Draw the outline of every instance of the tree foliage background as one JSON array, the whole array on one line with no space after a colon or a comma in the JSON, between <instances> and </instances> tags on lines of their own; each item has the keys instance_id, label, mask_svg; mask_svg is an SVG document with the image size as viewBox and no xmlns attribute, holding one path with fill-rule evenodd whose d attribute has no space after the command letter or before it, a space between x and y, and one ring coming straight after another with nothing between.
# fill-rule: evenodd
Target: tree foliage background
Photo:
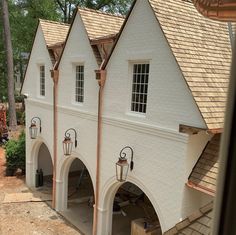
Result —
<instances>
[{"instance_id":1,"label":"tree foliage background","mask_svg":"<svg viewBox=\"0 0 236 235\"><path fill-rule=\"evenodd\" d=\"M10 21L11 32L13 48L14 63L15 67L20 66L21 71L22 62L22 53L29 53L31 49L39 17L40 18L50 20L63 22L70 23L75 9L78 6L91 8L96 10L100 10L114 14L125 15L129 9L131 4L133 0L8 0L9 7ZM7 96L7 92L6 85L7 87L6 76L6 55L4 50L3 43L2 19L0 18L0 90L0 102L5 100Z\"/></svg>"}]
</instances>

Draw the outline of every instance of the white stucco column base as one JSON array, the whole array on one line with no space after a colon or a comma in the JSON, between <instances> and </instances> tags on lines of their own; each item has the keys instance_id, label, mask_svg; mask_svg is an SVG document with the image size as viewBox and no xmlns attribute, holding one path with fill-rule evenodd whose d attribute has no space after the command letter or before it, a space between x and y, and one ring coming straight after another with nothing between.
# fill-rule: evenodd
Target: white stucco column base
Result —
<instances>
[{"instance_id":1,"label":"white stucco column base","mask_svg":"<svg viewBox=\"0 0 236 235\"><path fill-rule=\"evenodd\" d=\"M34 169L37 168L33 165L33 161L27 161L26 164L26 183L28 187L35 187L35 174Z\"/></svg>"},{"instance_id":2,"label":"white stucco column base","mask_svg":"<svg viewBox=\"0 0 236 235\"><path fill-rule=\"evenodd\" d=\"M112 225L110 220L108 219L113 215L109 215L111 214L109 210L107 209L102 208L98 208L98 219L97 223L98 221L97 228L97 235L112 235Z\"/></svg>"},{"instance_id":3,"label":"white stucco column base","mask_svg":"<svg viewBox=\"0 0 236 235\"><path fill-rule=\"evenodd\" d=\"M56 180L56 202L55 207L56 211L63 211L67 209L67 198L64 198L65 192L63 192L64 187L63 189L62 185L63 187L63 181L61 180Z\"/></svg>"}]
</instances>

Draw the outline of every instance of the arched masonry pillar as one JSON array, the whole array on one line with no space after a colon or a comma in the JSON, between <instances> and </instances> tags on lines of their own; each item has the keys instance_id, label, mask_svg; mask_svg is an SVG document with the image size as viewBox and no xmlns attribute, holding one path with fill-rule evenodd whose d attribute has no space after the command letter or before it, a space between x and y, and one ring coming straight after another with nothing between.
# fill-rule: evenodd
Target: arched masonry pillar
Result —
<instances>
[{"instance_id":1,"label":"arched masonry pillar","mask_svg":"<svg viewBox=\"0 0 236 235\"><path fill-rule=\"evenodd\" d=\"M59 162L57 174L56 185L56 204L55 209L58 211L65 211L67 208L68 188L68 176L71 164L76 159L78 159L84 164L88 171L91 179L92 181L93 187L94 189L94 178L92 174L91 176L91 171L89 166L87 162L81 155L77 153L74 153L70 156L66 156L68 157L63 156L61 161Z\"/></svg>"},{"instance_id":2,"label":"arched masonry pillar","mask_svg":"<svg viewBox=\"0 0 236 235\"><path fill-rule=\"evenodd\" d=\"M35 187L35 174L38 167L38 156L40 147L43 143L47 147L50 154L51 160L52 158L51 152L50 150L47 143L43 138L39 137L35 140L29 140L31 141L30 146L33 146L27 151L26 160L26 183L28 187Z\"/></svg>"},{"instance_id":3,"label":"arched masonry pillar","mask_svg":"<svg viewBox=\"0 0 236 235\"><path fill-rule=\"evenodd\" d=\"M117 182L117 181L115 177L111 177L107 182L101 190L100 192L101 192L98 210L98 218L97 235L112 235L112 229L113 203L115 195L117 191L122 184L123 183ZM157 204L155 198L145 186L137 179L133 177L128 177L127 182L129 182L139 187L146 195L149 199L153 206L157 214L161 227L162 231L165 231L166 226L165 225L164 219L160 210L160 209Z\"/></svg>"}]
</instances>

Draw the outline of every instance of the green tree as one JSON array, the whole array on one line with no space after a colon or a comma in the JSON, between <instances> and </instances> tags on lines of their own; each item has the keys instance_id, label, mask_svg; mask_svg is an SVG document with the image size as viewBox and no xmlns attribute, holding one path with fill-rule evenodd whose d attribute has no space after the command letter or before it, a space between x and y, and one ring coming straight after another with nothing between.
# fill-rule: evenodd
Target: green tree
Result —
<instances>
[{"instance_id":1,"label":"green tree","mask_svg":"<svg viewBox=\"0 0 236 235\"><path fill-rule=\"evenodd\" d=\"M61 12L63 16L63 21L69 23L71 22L72 15L74 10L77 6L91 8L91 9L100 10L111 13L115 14L124 15L127 13L133 1L134 0L54 0L58 5L59 9Z\"/></svg>"},{"instance_id":2,"label":"green tree","mask_svg":"<svg viewBox=\"0 0 236 235\"><path fill-rule=\"evenodd\" d=\"M4 44L6 61L7 69L7 88L9 111L9 125L10 129L15 130L17 126L16 113L15 101L14 92L14 71L13 54L10 25L9 19L9 15L8 4L7 0L2 0L2 12L3 32L3 40Z\"/></svg>"},{"instance_id":3,"label":"green tree","mask_svg":"<svg viewBox=\"0 0 236 235\"><path fill-rule=\"evenodd\" d=\"M7 88L6 71L6 66L4 65L5 57L5 53L3 43L3 27L0 27L0 103L5 101L5 100L7 96ZM2 17L0 17L0 25L3 25L2 21ZM2 12L1 3L0 5L0 12Z\"/></svg>"},{"instance_id":4,"label":"green tree","mask_svg":"<svg viewBox=\"0 0 236 235\"><path fill-rule=\"evenodd\" d=\"M57 6L54 1L50 0L18 0L13 2L11 5L11 14L10 19L12 22L13 42L13 46L15 50L15 58L19 59L19 53L24 52L30 52L37 24L39 18L56 21L60 21L60 15L57 9Z\"/></svg>"}]
</instances>

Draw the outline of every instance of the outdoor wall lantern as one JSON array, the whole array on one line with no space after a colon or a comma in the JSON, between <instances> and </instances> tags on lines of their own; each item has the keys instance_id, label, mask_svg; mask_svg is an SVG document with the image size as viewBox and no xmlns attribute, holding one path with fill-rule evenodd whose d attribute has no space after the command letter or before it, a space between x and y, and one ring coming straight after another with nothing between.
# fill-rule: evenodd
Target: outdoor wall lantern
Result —
<instances>
[{"instance_id":1,"label":"outdoor wall lantern","mask_svg":"<svg viewBox=\"0 0 236 235\"><path fill-rule=\"evenodd\" d=\"M63 147L64 155L68 156L71 155L72 151L73 143L72 139L71 141L70 133L68 132L73 131L75 135L75 149L77 146L77 133L75 129L73 128L69 128L71 129L66 130L64 140L62 143L63 143Z\"/></svg>"},{"instance_id":2,"label":"outdoor wall lantern","mask_svg":"<svg viewBox=\"0 0 236 235\"><path fill-rule=\"evenodd\" d=\"M38 134L38 128L36 124L37 124L36 120L40 121L39 122L39 132L41 133L42 130L41 125L41 119L38 117L33 117L31 120L31 124L29 128L30 136L31 139L36 139Z\"/></svg>"},{"instance_id":3,"label":"outdoor wall lantern","mask_svg":"<svg viewBox=\"0 0 236 235\"><path fill-rule=\"evenodd\" d=\"M126 181L127 176L129 168L129 166L131 171L132 171L134 166L133 157L133 149L131 147L127 146L120 151L120 154L118 162L116 164L116 177L119 182L123 182ZM127 151L131 152L130 153L131 159L130 166L127 160Z\"/></svg>"}]
</instances>

